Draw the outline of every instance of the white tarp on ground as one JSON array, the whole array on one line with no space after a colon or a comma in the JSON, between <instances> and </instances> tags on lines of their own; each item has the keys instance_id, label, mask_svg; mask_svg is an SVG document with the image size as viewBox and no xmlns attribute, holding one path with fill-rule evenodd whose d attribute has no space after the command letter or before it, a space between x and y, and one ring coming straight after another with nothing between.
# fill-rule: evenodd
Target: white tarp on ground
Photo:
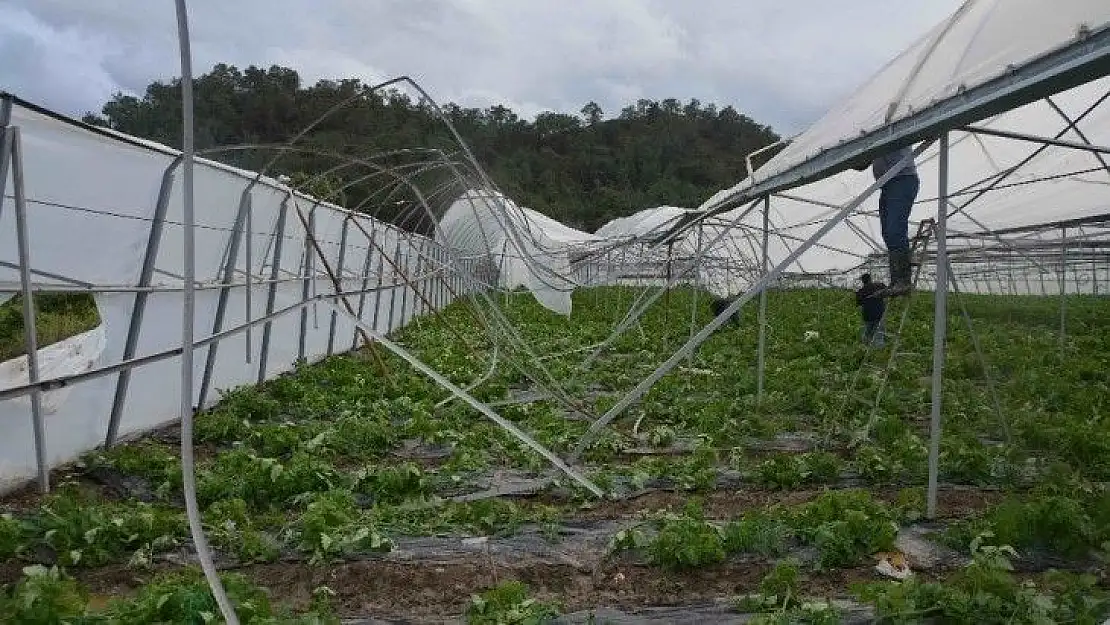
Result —
<instances>
[{"instance_id":1,"label":"white tarp on ground","mask_svg":"<svg viewBox=\"0 0 1110 625\"><path fill-rule=\"evenodd\" d=\"M462 195L452 203L440 221L437 237L441 243L461 254L479 256L490 254L499 271L500 288L513 289L522 286L531 291L540 303L549 309L563 315L571 314L571 295L576 285L570 277L571 255L589 249L600 241L599 237L569 227L532 209L521 207L500 193L472 190Z\"/></svg>"},{"instance_id":2,"label":"white tarp on ground","mask_svg":"<svg viewBox=\"0 0 1110 625\"><path fill-rule=\"evenodd\" d=\"M160 145L86 127L13 99L10 125L20 131L32 278L40 289L65 282L50 275L110 289L94 296L103 325L92 332L40 350L43 379L121 362L136 294L126 288L138 282L165 170L173 163L179 153ZM406 325L414 316L450 302L446 279L457 293L469 286L455 275L433 272L446 255L436 242L330 204L321 204L264 176L250 193L250 227L237 251L223 326L225 330L265 316L278 240L283 244L274 296L277 310L308 297L336 292L307 235L310 231L345 293L380 287L380 291L346 298L364 322L383 332ZM195 166L196 274L198 283L195 323L197 341L212 335L219 294L217 290L243 193L256 174L200 159ZM45 439L49 466L57 466L104 442L118 377L111 374L46 393ZM360 340L352 323L322 304L273 319L264 378L290 370L299 355L310 361L351 349ZM168 357L134 369L118 429L121 437L159 426L178 417L180 358ZM29 402L17 397L0 402L0 492L36 475L35 451ZM220 340L204 405L217 401L220 392L259 379L264 325L255 326L250 341L241 333ZM151 293L143 316L135 357L147 356L181 347L182 294L177 290ZM179 172L170 192L151 286L179 289L183 272L182 188ZM0 229L0 285L19 284L12 173L8 173ZM4 364L0 389L21 385L20 360ZM199 398L209 347L197 349L195 377ZM248 267L252 276L249 307L244 277ZM283 235L276 228L283 210L286 217Z\"/></svg>"}]
</instances>

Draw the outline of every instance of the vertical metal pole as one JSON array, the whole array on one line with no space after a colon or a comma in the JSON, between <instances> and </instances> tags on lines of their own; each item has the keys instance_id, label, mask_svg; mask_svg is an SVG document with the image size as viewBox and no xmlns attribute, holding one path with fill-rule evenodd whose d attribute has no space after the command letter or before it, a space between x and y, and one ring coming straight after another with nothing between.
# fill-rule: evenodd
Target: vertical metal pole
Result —
<instances>
[{"instance_id":1,"label":"vertical metal pole","mask_svg":"<svg viewBox=\"0 0 1110 625\"><path fill-rule=\"evenodd\" d=\"M138 284L139 288L150 286L156 262L170 197L175 179L172 166L164 172L151 225ZM115 444L122 412L128 391L132 369L126 368L120 372L116 384L105 441L105 448L110 448ZM122 359L128 361L134 357L137 346L146 306L150 292L141 288L135 294Z\"/></svg>"},{"instance_id":2,"label":"vertical metal pole","mask_svg":"<svg viewBox=\"0 0 1110 625\"><path fill-rule=\"evenodd\" d=\"M288 195L280 204L275 238L273 263L271 268L266 307L266 316L272 315L275 305L281 266L283 245L285 237L285 228L289 203ZM270 340L272 332L272 321L268 321L264 324L257 382L260 384L265 380L268 361Z\"/></svg>"},{"instance_id":3,"label":"vertical metal pole","mask_svg":"<svg viewBox=\"0 0 1110 625\"><path fill-rule=\"evenodd\" d=\"M309 229L305 232L304 247L304 256L302 264L302 270L304 274L304 281L302 285L302 303L309 299L311 286L315 278L313 271L313 250L311 241L315 226L315 210L310 210L309 217ZM308 311L306 307L301 309L300 318L298 355L300 360L305 360L307 356L307 337Z\"/></svg>"},{"instance_id":4,"label":"vertical metal pole","mask_svg":"<svg viewBox=\"0 0 1110 625\"><path fill-rule=\"evenodd\" d=\"M1060 300L1060 320L1059 347L1061 355L1065 346L1066 338L1066 310L1067 306L1066 293L1066 268L1067 246L1067 227L1061 227L1061 252L1059 276Z\"/></svg>"},{"instance_id":5,"label":"vertical metal pole","mask_svg":"<svg viewBox=\"0 0 1110 625\"><path fill-rule=\"evenodd\" d=\"M414 318L422 315L426 313L424 302L424 298L426 282L424 278L424 274L427 264L424 257L426 244L424 239L419 239L416 248L415 266L410 272L410 276L415 276L411 281L413 284L413 314Z\"/></svg>"},{"instance_id":6,"label":"vertical metal pole","mask_svg":"<svg viewBox=\"0 0 1110 625\"><path fill-rule=\"evenodd\" d=\"M435 257L437 261L434 268L437 277L435 281L435 305L437 311L441 311L446 308L446 295L447 291L446 282L448 276L446 265L446 255L443 247L437 247L435 253Z\"/></svg>"},{"instance_id":7,"label":"vertical metal pole","mask_svg":"<svg viewBox=\"0 0 1110 625\"><path fill-rule=\"evenodd\" d=\"M948 265L946 235L949 159L949 137L947 131L940 136L938 173L938 210L936 222L937 253L935 270L936 274L934 317L934 332L931 401L930 434L926 515L930 520L936 517L937 489L939 469L939 449L941 437L941 413L943 394L943 367L945 358L947 321Z\"/></svg>"},{"instance_id":8,"label":"vertical metal pole","mask_svg":"<svg viewBox=\"0 0 1110 625\"><path fill-rule=\"evenodd\" d=\"M759 327L757 365L757 399L762 400L764 391L765 363L766 326L767 284L760 290L759 313ZM768 271L769 203L769 195L764 198L762 229L761 254L761 277L766 275Z\"/></svg>"},{"instance_id":9,"label":"vertical metal pole","mask_svg":"<svg viewBox=\"0 0 1110 625\"><path fill-rule=\"evenodd\" d=\"M429 282L430 302L431 302L432 312L437 312L442 309L441 301L442 279L440 271L442 264L441 256L439 248L433 242L430 246L431 260L429 264L429 270L432 275Z\"/></svg>"},{"instance_id":10,"label":"vertical metal pole","mask_svg":"<svg viewBox=\"0 0 1110 625\"><path fill-rule=\"evenodd\" d=\"M387 320L387 328L385 334L391 333L395 327L394 324L396 301L396 291L400 282L398 277L401 249L400 251L401 241L399 236L398 238L393 256L394 263L391 269L392 276L390 292L390 299L389 312Z\"/></svg>"},{"instance_id":11,"label":"vertical metal pole","mask_svg":"<svg viewBox=\"0 0 1110 625\"><path fill-rule=\"evenodd\" d=\"M448 264L450 260L448 252L445 248L440 248L440 267L442 272L441 293L441 300L440 305L442 310L446 308L451 304L451 290L450 286L453 280L452 276L458 269Z\"/></svg>"},{"instance_id":12,"label":"vertical metal pole","mask_svg":"<svg viewBox=\"0 0 1110 625\"><path fill-rule=\"evenodd\" d=\"M412 256L412 248L411 241L406 241L406 251L404 257L404 264L400 266L402 287L401 292L401 302L400 317L399 321L400 327L405 327L407 320L405 314L408 301L408 293L411 286L411 282L409 278L412 274L410 264ZM398 248L400 251L400 244Z\"/></svg>"},{"instance_id":13,"label":"vertical metal pole","mask_svg":"<svg viewBox=\"0 0 1110 625\"><path fill-rule=\"evenodd\" d=\"M370 278L370 274L374 248L372 243L374 234L372 229L367 238L367 245L362 272L362 280L359 297L358 312L359 320L364 318L365 305ZM352 342L350 349L354 351L358 346L359 333L356 328L353 332Z\"/></svg>"},{"instance_id":14,"label":"vertical metal pole","mask_svg":"<svg viewBox=\"0 0 1110 625\"><path fill-rule=\"evenodd\" d=\"M316 249L313 243L316 239L315 235L316 229L316 224L315 217L318 204L314 204L310 210L308 248L308 264L312 278L310 282L310 293L314 299L318 294L316 262ZM318 313L318 303L314 301L311 306L313 330L319 330Z\"/></svg>"},{"instance_id":15,"label":"vertical metal pole","mask_svg":"<svg viewBox=\"0 0 1110 625\"><path fill-rule=\"evenodd\" d=\"M693 268L694 278L694 286L691 297L691 317L690 338L692 339L697 330L697 311L699 296L699 290L702 283L700 270L702 265L698 265ZM701 249L703 241L703 223L699 222L697 228L697 246L693 258L696 259L702 256ZM692 352L688 361L692 363L693 359Z\"/></svg>"},{"instance_id":16,"label":"vertical metal pole","mask_svg":"<svg viewBox=\"0 0 1110 625\"><path fill-rule=\"evenodd\" d=\"M220 292L218 298L217 307L212 332L213 336L222 331L224 318L232 284L234 280L234 272L241 242L246 218L251 202L251 195L245 190L241 197L239 207L230 237L227 257L222 271ZM201 409L204 405L211 386L213 372L216 360L219 341L211 343L207 351L204 370L197 402L197 408Z\"/></svg>"},{"instance_id":17,"label":"vertical metal pole","mask_svg":"<svg viewBox=\"0 0 1110 625\"><path fill-rule=\"evenodd\" d=\"M244 304L245 316L244 321L246 325L245 338L245 362L250 365L252 357L253 313L253 202L249 193L246 208L245 229L246 247L245 252L246 256L245 263L245 289Z\"/></svg>"},{"instance_id":18,"label":"vertical metal pole","mask_svg":"<svg viewBox=\"0 0 1110 625\"><path fill-rule=\"evenodd\" d=\"M377 275L374 296L374 309L372 325L376 331L380 331L378 325L381 310L380 307L382 296L382 287L384 280L385 246L386 236L383 234L381 244L377 245L377 254L378 262Z\"/></svg>"},{"instance_id":19,"label":"vertical metal pole","mask_svg":"<svg viewBox=\"0 0 1110 625\"><path fill-rule=\"evenodd\" d=\"M349 234L350 218L349 214L343 221L339 254L339 257L336 264L336 281L338 284L338 289L341 294L344 290L344 264L347 247L347 243ZM333 355L334 341L338 318L338 314L334 309L331 314L327 347L327 355Z\"/></svg>"},{"instance_id":20,"label":"vertical metal pole","mask_svg":"<svg viewBox=\"0 0 1110 625\"><path fill-rule=\"evenodd\" d=\"M34 297L31 280L31 267L23 173L20 130L17 126L4 129L5 137L11 134L11 142L5 141L8 153L0 156L0 160L10 160L12 172L23 314L24 336L26 352L29 384L37 384L40 379ZM31 393L31 407L39 489L42 494L49 492L49 469L46 451L45 431L41 400L41 390L36 387Z\"/></svg>"},{"instance_id":21,"label":"vertical metal pole","mask_svg":"<svg viewBox=\"0 0 1110 625\"><path fill-rule=\"evenodd\" d=\"M3 206L9 169L13 138L14 133L8 131L8 123L10 116L11 100L5 96L0 96L0 217L2 217L3 211Z\"/></svg>"}]
</instances>

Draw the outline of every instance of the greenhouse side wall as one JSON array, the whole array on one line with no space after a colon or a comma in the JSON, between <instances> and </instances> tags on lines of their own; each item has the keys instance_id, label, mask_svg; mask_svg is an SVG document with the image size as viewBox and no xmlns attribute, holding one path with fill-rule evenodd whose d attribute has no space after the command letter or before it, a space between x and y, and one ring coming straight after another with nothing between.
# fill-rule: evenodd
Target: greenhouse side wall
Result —
<instances>
[{"instance_id":1,"label":"greenhouse side wall","mask_svg":"<svg viewBox=\"0 0 1110 625\"><path fill-rule=\"evenodd\" d=\"M227 390L289 372L300 357L310 362L354 348L363 340L354 323L322 298L336 293L335 277L348 305L364 323L385 334L477 287L449 264L449 253L430 239L295 193L267 177L250 187L255 174L199 159L195 167L196 341L255 322L250 332L236 332L195 350L194 402L210 406ZM19 150L9 166L0 216L0 287L17 291L21 285L14 196L15 171L20 170L23 179L29 260L35 290L86 290L93 293L101 321L100 327L38 350L42 380L67 377L122 363L139 293L148 292L131 358L163 355L132 369L118 415L118 437L124 438L171 423L178 418L181 382L180 357L165 354L181 346L184 261L182 175L175 163L178 153L161 146L100 132L15 102L8 129L18 128ZM122 375L116 372L44 390L42 398L47 464L53 469L104 443ZM11 491L34 477L37 471L30 393L0 400L0 492ZM28 385L27 357L23 356L0 364L0 390ZM160 196L166 197L160 237L153 236ZM149 272L142 269L151 241L158 246ZM264 317L287 308L290 312L271 318L267 341ZM216 324L222 296L222 323ZM216 349L208 376L209 353ZM145 272L150 283L139 285Z\"/></svg>"}]
</instances>

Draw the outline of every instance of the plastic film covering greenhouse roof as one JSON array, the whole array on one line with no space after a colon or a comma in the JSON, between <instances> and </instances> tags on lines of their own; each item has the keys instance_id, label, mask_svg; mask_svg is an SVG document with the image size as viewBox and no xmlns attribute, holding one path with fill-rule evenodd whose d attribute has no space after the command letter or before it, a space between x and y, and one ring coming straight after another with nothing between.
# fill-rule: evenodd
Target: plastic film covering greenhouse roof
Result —
<instances>
[{"instance_id":1,"label":"plastic film covering greenhouse roof","mask_svg":"<svg viewBox=\"0 0 1110 625\"><path fill-rule=\"evenodd\" d=\"M689 209L669 206L662 206L639 211L630 216L613 219L602 226L595 232L596 236L616 241L645 236L673 226L685 215L693 211Z\"/></svg>"},{"instance_id":2,"label":"plastic film covering greenhouse roof","mask_svg":"<svg viewBox=\"0 0 1110 625\"><path fill-rule=\"evenodd\" d=\"M880 136L899 122L914 121L915 115L987 82L1012 74L1047 55L1104 36L1110 23L1110 3L1102 0L1068 0L1052 3L1035 0L970 0L894 59L845 101L835 107L746 180L715 195L698 208L713 211L757 197L760 184L772 183L770 263L784 260L792 248L815 233L837 209L874 183L870 171L844 170L845 162L833 164L841 172L791 189L791 176L805 182L805 169L826 152L869 134ZM1110 213L1110 169L1100 154L1063 146L1048 146L1018 138L955 130L950 133L949 214L949 232L967 232L1046 223ZM974 128L1103 145L1110 143L1110 84L1103 65L1091 81L972 124ZM884 249L878 230L876 195L864 202L859 211L804 254L787 271L819 272L856 266L870 252ZM935 217L938 204L938 145L934 142L916 161L922 185L911 221ZM742 206L716 216L726 222L739 218L753 238L760 236L761 210L748 211Z\"/></svg>"},{"instance_id":3,"label":"plastic film covering greenhouse roof","mask_svg":"<svg viewBox=\"0 0 1110 625\"><path fill-rule=\"evenodd\" d=\"M532 292L542 305L560 314L569 315L571 311L571 294L575 285L570 279L570 254L600 245L601 238L572 228L529 208L519 206L500 193L472 190L463 194L451 204L440 221L438 237L458 253L481 257L490 252L499 269L501 287L512 289L522 286Z\"/></svg>"},{"instance_id":4,"label":"plastic film covering greenhouse roof","mask_svg":"<svg viewBox=\"0 0 1110 625\"><path fill-rule=\"evenodd\" d=\"M754 276L755 267L752 263L756 249L752 247L756 233L746 223L733 228L720 218L707 219L700 227L678 231L675 237L665 237L698 212L691 209L669 206L661 206L640 211L632 215L615 219L603 225L594 233L615 246L625 242L623 249L617 248L615 253L634 258L634 263L678 261L678 267L682 267L701 250L700 260L686 278L716 295L723 297L746 285ZM643 243L643 250L631 244L635 242Z\"/></svg>"}]
</instances>

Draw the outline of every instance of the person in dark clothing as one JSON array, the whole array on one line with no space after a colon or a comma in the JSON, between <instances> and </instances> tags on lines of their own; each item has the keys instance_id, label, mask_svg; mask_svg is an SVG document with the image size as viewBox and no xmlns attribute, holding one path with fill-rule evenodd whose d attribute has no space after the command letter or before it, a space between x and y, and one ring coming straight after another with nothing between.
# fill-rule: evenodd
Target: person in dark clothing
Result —
<instances>
[{"instance_id":1,"label":"person in dark clothing","mask_svg":"<svg viewBox=\"0 0 1110 625\"><path fill-rule=\"evenodd\" d=\"M891 297L909 294L911 290L912 259L908 234L910 215L920 187L920 183L910 147L906 146L880 156L870 164L874 178L877 180L906 157L912 157L897 173L882 186L879 199L879 214L882 237L887 247L890 267L890 287L874 293L872 297ZM852 168L863 171L869 166L865 163L856 163Z\"/></svg>"},{"instance_id":2,"label":"person in dark clothing","mask_svg":"<svg viewBox=\"0 0 1110 625\"><path fill-rule=\"evenodd\" d=\"M881 292L887 286L880 282L873 282L870 274L866 273L861 276L862 287L856 291L856 304L860 307L864 325L861 337L864 343L868 343L876 347L881 347L885 344L884 328L885 300L880 297L874 297L875 293Z\"/></svg>"},{"instance_id":3,"label":"person in dark clothing","mask_svg":"<svg viewBox=\"0 0 1110 625\"><path fill-rule=\"evenodd\" d=\"M732 299L721 298L717 298L711 301L711 307L715 318L716 317L723 313L732 303ZM739 316L739 310L730 317L729 322L733 325L739 327L740 323Z\"/></svg>"}]
</instances>

